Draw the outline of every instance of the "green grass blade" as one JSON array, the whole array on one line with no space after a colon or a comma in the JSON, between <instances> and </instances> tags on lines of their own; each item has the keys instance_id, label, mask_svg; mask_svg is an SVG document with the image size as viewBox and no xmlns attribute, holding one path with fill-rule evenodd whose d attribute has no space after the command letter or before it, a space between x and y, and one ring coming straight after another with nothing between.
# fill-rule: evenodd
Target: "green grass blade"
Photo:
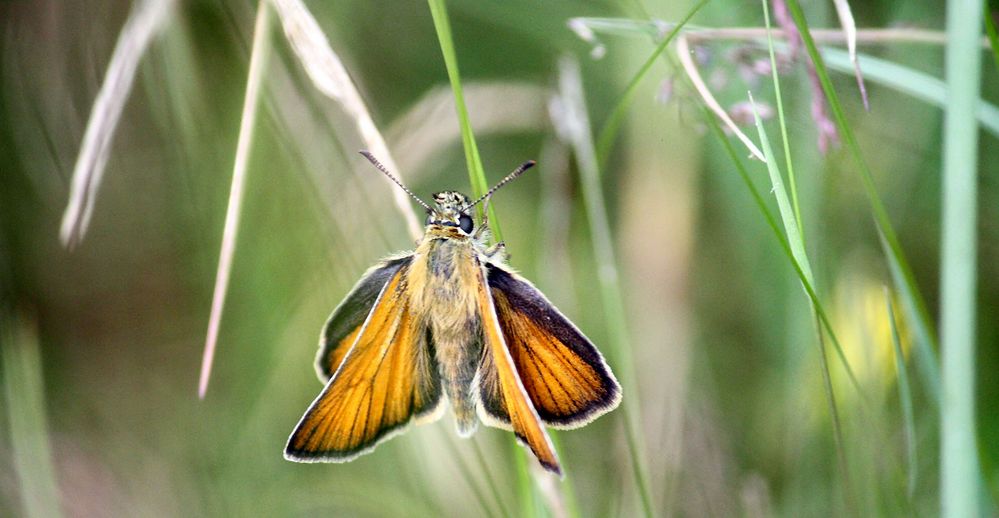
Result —
<instances>
[{"instance_id":1,"label":"green grass blade","mask_svg":"<svg viewBox=\"0 0 999 518\"><path fill-rule=\"evenodd\" d=\"M602 170L605 165L614 142L641 81L651 69L655 62L686 24L709 0L700 0L679 23L675 24L670 32L657 46L630 81L621 97L617 102L599 134L597 140L596 151L598 163Z\"/></svg>"},{"instance_id":2,"label":"green grass blade","mask_svg":"<svg viewBox=\"0 0 999 518\"><path fill-rule=\"evenodd\" d=\"M755 123L761 142L761 148L766 159L766 164L784 227L787 239L795 259L800 265L808 281L814 285L814 278L801 235L797 219L789 198L768 137L758 113L751 93L748 94L753 108L753 114Z\"/></svg>"},{"instance_id":3,"label":"green grass blade","mask_svg":"<svg viewBox=\"0 0 999 518\"><path fill-rule=\"evenodd\" d=\"M455 100L455 104L461 133L473 198L478 198L489 189L475 139L464 98L461 79L451 30L444 0L428 0L429 6ZM536 489L531 482L531 476L526 463L518 459L514 464L517 479L518 497L521 501L537 501ZM489 204L488 215L490 230L494 240L498 242L503 240L499 222L493 206ZM502 500L502 495L496 493L495 485L491 487L498 502ZM483 205L479 204L477 211L479 218L483 218ZM487 470L489 465L481 465L482 469Z\"/></svg>"},{"instance_id":4,"label":"green grass blade","mask_svg":"<svg viewBox=\"0 0 999 518\"><path fill-rule=\"evenodd\" d=\"M947 108L949 95L947 85L941 80L900 64L863 54L858 54L858 58L863 68L866 79L914 97L942 109ZM975 114L983 129L999 138L999 107L979 98ZM829 68L847 73L851 70L847 53L839 49L824 46L820 51Z\"/></svg>"},{"instance_id":5,"label":"green grass blade","mask_svg":"<svg viewBox=\"0 0 999 518\"><path fill-rule=\"evenodd\" d=\"M997 29L989 8L989 0L983 0L983 11L985 30L989 39L993 57L995 62L996 69L999 70L999 32Z\"/></svg>"},{"instance_id":6,"label":"green grass blade","mask_svg":"<svg viewBox=\"0 0 999 518\"><path fill-rule=\"evenodd\" d=\"M511 441L509 448L514 460L516 474L516 485L519 505L519 516L534 516L538 514L536 511L539 499L537 493L533 488L528 466L529 458L530 454L515 441Z\"/></svg>"},{"instance_id":7,"label":"green grass blade","mask_svg":"<svg viewBox=\"0 0 999 518\"><path fill-rule=\"evenodd\" d=\"M934 351L938 349L935 339L936 335L925 303L905 255L874 182L870 169L860 150L858 142L847 121L839 99L832 85L826 66L810 33L798 0L787 0L787 6L815 68L839 133L842 137L848 151L856 163L863 187L868 198L875 224L886 245L885 252L889 267L898 271L905 287L898 290L908 298L905 308L911 309L910 320L915 326L923 328L916 334L924 339L932 341L922 350ZM927 385L933 390L931 373L923 373L927 378Z\"/></svg>"},{"instance_id":8,"label":"green grass blade","mask_svg":"<svg viewBox=\"0 0 999 518\"><path fill-rule=\"evenodd\" d=\"M933 335L927 335L932 331L911 318L918 310L913 304L917 297L910 291L911 286L906 283L904 275L896 262L889 260L888 265L893 282L901 296L902 305L906 315L910 316L911 329L915 335L916 361L917 366L934 404L939 408L941 389L941 379L940 366L935 353L931 346L937 338ZM879 235L880 242L887 255L889 247L883 236Z\"/></svg>"},{"instance_id":9,"label":"green grass blade","mask_svg":"<svg viewBox=\"0 0 999 518\"><path fill-rule=\"evenodd\" d=\"M797 218L790 201L780 172L768 138L754 104L753 109L754 118L761 142L763 152L766 159L766 164L786 234L787 241L794 260L800 269L809 286L814 288L815 282L810 263L808 259ZM853 371L837 339L834 343L837 353L848 375L859 392L860 388ZM778 105L783 104L778 97ZM751 93L749 101L753 102Z\"/></svg>"},{"instance_id":10,"label":"green grass blade","mask_svg":"<svg viewBox=\"0 0 999 518\"><path fill-rule=\"evenodd\" d=\"M512 516L506 506L490 469L483 469L486 481L496 501L495 502L502 515L508 518ZM478 463L485 468L490 466L482 451L478 440L474 440L470 442Z\"/></svg>"},{"instance_id":11,"label":"green grass blade","mask_svg":"<svg viewBox=\"0 0 999 518\"><path fill-rule=\"evenodd\" d=\"M755 124L761 141L761 148L764 154L774 193L777 199L778 207L792 255L809 284L814 285L814 278L804 245L796 216L793 210L778 167L777 162L751 94L748 94L752 105ZM847 504L850 509L855 508L848 477L848 470L840 420L830 374L821 322L817 309L813 308L819 356L823 378L824 391L829 408L837 454L840 464ZM841 351L840 356L847 371L852 375L852 369ZM778 106L781 101L778 93Z\"/></svg>"},{"instance_id":12,"label":"green grass blade","mask_svg":"<svg viewBox=\"0 0 999 518\"><path fill-rule=\"evenodd\" d=\"M478 483L474 473L468 465L464 456L458 449L454 442L454 438L449 434L444 441L450 451L452 457L457 464L464 480L468 485L477 501L482 509L484 515L491 518L495 516L493 510L489 504L484 492ZM493 495L498 497L501 495Z\"/></svg>"},{"instance_id":13,"label":"green grass blade","mask_svg":"<svg viewBox=\"0 0 999 518\"><path fill-rule=\"evenodd\" d=\"M716 134L736 168L751 194L757 206L767 223L796 274L818 315L819 320L833 342L834 349L837 353L847 375L859 395L863 396L859 382L849 365L843 352L842 347L832 327L827 314L809 278L797 260L788 241L777 222L776 218L770 211L735 150L714 118L712 114L706 107L702 106L703 113L708 124Z\"/></svg>"},{"instance_id":14,"label":"green grass blade","mask_svg":"<svg viewBox=\"0 0 999 518\"><path fill-rule=\"evenodd\" d=\"M978 470L975 425L975 388L976 242L978 127L973 115L980 95L981 57L978 41L980 37L982 9L974 0L950 0L947 7L947 24L946 75L950 96L945 116L943 138L943 204L941 278L941 326L943 389L941 420L941 503L943 516L977 516L980 512L978 500L981 487Z\"/></svg>"},{"instance_id":15,"label":"green grass blade","mask_svg":"<svg viewBox=\"0 0 999 518\"><path fill-rule=\"evenodd\" d=\"M892 341L895 353L895 362L898 381L900 404L902 410L906 447L907 481L907 493L910 499L914 496L918 473L918 467L913 405L912 398L905 361L895 317L895 312L890 292L886 286L885 291L886 303Z\"/></svg>"},{"instance_id":16,"label":"green grass blade","mask_svg":"<svg viewBox=\"0 0 999 518\"><path fill-rule=\"evenodd\" d=\"M478 149L474 136L465 101L452 34L446 8L445 0L428 0L428 2L455 100L455 104L472 192L472 197L477 198L482 195L488 190L488 186ZM500 226L493 207L488 208L490 229L496 241L503 241ZM483 215L481 203L476 209L480 220Z\"/></svg>"},{"instance_id":17,"label":"green grass blade","mask_svg":"<svg viewBox=\"0 0 999 518\"><path fill-rule=\"evenodd\" d=\"M634 366L625 308L621 291L611 229L601 186L596 151L586 107L578 64L567 57L560 63L559 98L562 103L564 137L570 140L580 173L584 203L591 232L594 252L599 271L598 282L602 301L613 346L608 351L612 363L619 373L619 379L625 390L636 394ZM622 416L630 458L644 516L653 516L653 508L644 459L644 446L639 432L640 428L634 421L640 413L635 397L624 397L621 407Z\"/></svg>"},{"instance_id":18,"label":"green grass blade","mask_svg":"<svg viewBox=\"0 0 999 518\"><path fill-rule=\"evenodd\" d=\"M772 79L774 87L784 153L785 163L787 170L795 218L803 248L805 239L803 223L797 191L796 178L792 161L786 121L774 48L768 0L762 0L765 24L767 31L767 39Z\"/></svg>"},{"instance_id":19,"label":"green grass blade","mask_svg":"<svg viewBox=\"0 0 999 518\"><path fill-rule=\"evenodd\" d=\"M9 425L13 463L12 467L19 483L24 516L35 518L57 517L62 515L59 493L53 463L46 417L44 388L41 357L36 333L29 323L16 320L8 315L0 315L0 356L2 360L3 388L5 399L5 408Z\"/></svg>"}]
</instances>

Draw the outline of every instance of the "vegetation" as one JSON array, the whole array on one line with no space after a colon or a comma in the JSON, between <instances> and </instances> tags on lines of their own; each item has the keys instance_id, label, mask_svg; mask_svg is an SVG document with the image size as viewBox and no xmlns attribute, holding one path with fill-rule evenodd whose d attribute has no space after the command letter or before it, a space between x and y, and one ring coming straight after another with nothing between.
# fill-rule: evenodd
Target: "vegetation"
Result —
<instances>
[{"instance_id":1,"label":"vegetation","mask_svg":"<svg viewBox=\"0 0 999 518\"><path fill-rule=\"evenodd\" d=\"M554 3L446 1L412 2L182 2L139 0L133 3L11 3L0 7L0 295L0 461L0 515L67 515L660 516L995 515L999 499L999 352L999 188L991 165L999 161L999 54L995 9L984 3L887 0L868 2L735 1ZM451 417L412 429L348 464L295 464L281 458L286 438L320 386L311 367L322 322L365 269L381 257L410 248L420 229L418 208L355 152L368 148L420 197L449 188L477 195L527 158L540 164L492 198L488 217L520 269L602 349L625 389L622 407L581 429L553 434L567 476L551 476L505 431L482 427L470 441L457 438Z\"/></svg>"}]
</instances>

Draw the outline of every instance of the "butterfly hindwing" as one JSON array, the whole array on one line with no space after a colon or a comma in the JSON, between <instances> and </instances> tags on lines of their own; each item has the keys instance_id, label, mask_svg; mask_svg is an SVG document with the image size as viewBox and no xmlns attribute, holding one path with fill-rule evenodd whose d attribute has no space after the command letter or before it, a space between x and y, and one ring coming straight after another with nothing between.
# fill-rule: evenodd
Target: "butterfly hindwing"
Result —
<instances>
[{"instance_id":1,"label":"butterfly hindwing","mask_svg":"<svg viewBox=\"0 0 999 518\"><path fill-rule=\"evenodd\" d=\"M489 264L487 268L489 286L498 320L510 355L538 415L547 425L558 428L576 428L615 408L620 400L620 386L595 346L532 285L527 281L497 265ZM509 421L509 413L498 397L495 384L484 378L480 383L481 408L491 417L502 422Z\"/></svg>"},{"instance_id":2,"label":"butterfly hindwing","mask_svg":"<svg viewBox=\"0 0 999 518\"><path fill-rule=\"evenodd\" d=\"M328 382L343 360L360 331L368 315L391 278L402 268L409 265L412 260L412 255L388 259L367 271L339 305L332 312L323 329L315 365L317 373L323 383Z\"/></svg>"},{"instance_id":3,"label":"butterfly hindwing","mask_svg":"<svg viewBox=\"0 0 999 518\"><path fill-rule=\"evenodd\" d=\"M527 445L545 468L561 475L561 469L552 443L526 390L504 337L493 301L485 279L485 268L476 287L484 349L477 377L480 388L480 396L490 393L490 401L480 400L480 410L484 404L502 408L503 419L491 419L491 412L479 413L487 425L511 428L519 440Z\"/></svg>"},{"instance_id":4,"label":"butterfly hindwing","mask_svg":"<svg viewBox=\"0 0 999 518\"><path fill-rule=\"evenodd\" d=\"M441 387L432 342L425 324L418 321L410 311L407 281L408 264L402 264L384 286L378 299L362 324L339 367L298 424L288 441L285 452L287 458L299 461L323 461L344 462L369 451L407 425L411 420L429 416L438 416L443 402Z\"/></svg>"}]
</instances>

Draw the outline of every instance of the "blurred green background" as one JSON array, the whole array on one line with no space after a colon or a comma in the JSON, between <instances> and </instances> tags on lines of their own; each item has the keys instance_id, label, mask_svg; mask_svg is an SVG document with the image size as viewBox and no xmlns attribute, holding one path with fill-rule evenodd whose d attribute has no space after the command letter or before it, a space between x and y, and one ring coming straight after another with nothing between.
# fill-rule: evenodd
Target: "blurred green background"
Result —
<instances>
[{"instance_id":1,"label":"blurred green background","mask_svg":"<svg viewBox=\"0 0 999 518\"><path fill-rule=\"evenodd\" d=\"M243 103L256 2L181 1L142 59L114 139L86 238L71 252L59 242L59 226L91 107L132 4L124 1L10 1L0 3L0 259L4 400L0 426L0 516L47 508L26 506L25 479L59 494L47 509L71 516L335 515L380 516L568 514L633 516L641 513L619 410L579 430L557 434L567 477L562 483L543 474L504 431L482 427L470 442L456 438L452 417L414 429L349 464L305 465L284 461L281 449L299 417L321 388L312 366L319 331L330 310L376 259L413 246L387 182L354 152L363 146L344 110L316 91L276 24L249 168L239 235L211 386L202 402L196 392ZM819 153L808 78L800 61L781 76L807 241L820 295L861 385L852 387L831 350L828 354L843 433L846 476L841 472L808 299L789 264L678 70L659 60L641 84L602 177L627 313L635 378L624 394L634 402L655 514L690 516L934 515L939 509L939 413L914 361L907 355L915 427L905 427L883 288L892 284L855 166L840 147ZM493 198L513 265L536 284L607 353L612 339L599 292L595 262L575 158L554 130L547 104L557 90L559 58L579 59L589 115L597 132L654 45L648 37L597 34L603 58L566 26L572 16L682 19L693 2L484 2L458 0L447 3L470 111L490 184L528 158L540 165ZM470 190L441 52L426 3L352 1L307 3L351 74L397 160L403 180L421 197L443 189ZM932 314L938 314L942 111L869 81L871 112L865 112L852 75L832 76ZM996 135L980 133L977 422L985 506L994 515L999 436L999 328L999 192ZM698 45L700 70L725 108L746 100L747 89L763 104L775 106L769 74L751 70L766 48L719 39ZM858 26L943 29L943 3L938 0L852 2ZM763 26L762 5L751 0L712 0L692 21L701 27ZM941 78L942 47L894 42L861 50ZM838 27L831 1L805 3L812 27ZM983 55L984 100L999 103L999 76L988 52ZM743 160L763 193L771 192L765 168L759 161ZM908 431L915 437L914 486L909 493ZM910 352L911 332L899 311L903 349ZM43 454L26 465L16 444ZM769 120L770 138L778 143L779 127Z\"/></svg>"}]
</instances>

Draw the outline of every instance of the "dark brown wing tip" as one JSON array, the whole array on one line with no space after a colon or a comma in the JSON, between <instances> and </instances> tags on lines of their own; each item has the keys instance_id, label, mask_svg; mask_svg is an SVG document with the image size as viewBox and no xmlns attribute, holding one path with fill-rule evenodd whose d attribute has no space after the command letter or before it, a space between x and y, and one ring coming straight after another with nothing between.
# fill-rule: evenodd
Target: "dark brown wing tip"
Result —
<instances>
[{"instance_id":1,"label":"dark brown wing tip","mask_svg":"<svg viewBox=\"0 0 999 518\"><path fill-rule=\"evenodd\" d=\"M561 479L564 479L565 476L560 465L556 462L557 463L549 463L538 459L541 466L548 471L556 475Z\"/></svg>"}]
</instances>

